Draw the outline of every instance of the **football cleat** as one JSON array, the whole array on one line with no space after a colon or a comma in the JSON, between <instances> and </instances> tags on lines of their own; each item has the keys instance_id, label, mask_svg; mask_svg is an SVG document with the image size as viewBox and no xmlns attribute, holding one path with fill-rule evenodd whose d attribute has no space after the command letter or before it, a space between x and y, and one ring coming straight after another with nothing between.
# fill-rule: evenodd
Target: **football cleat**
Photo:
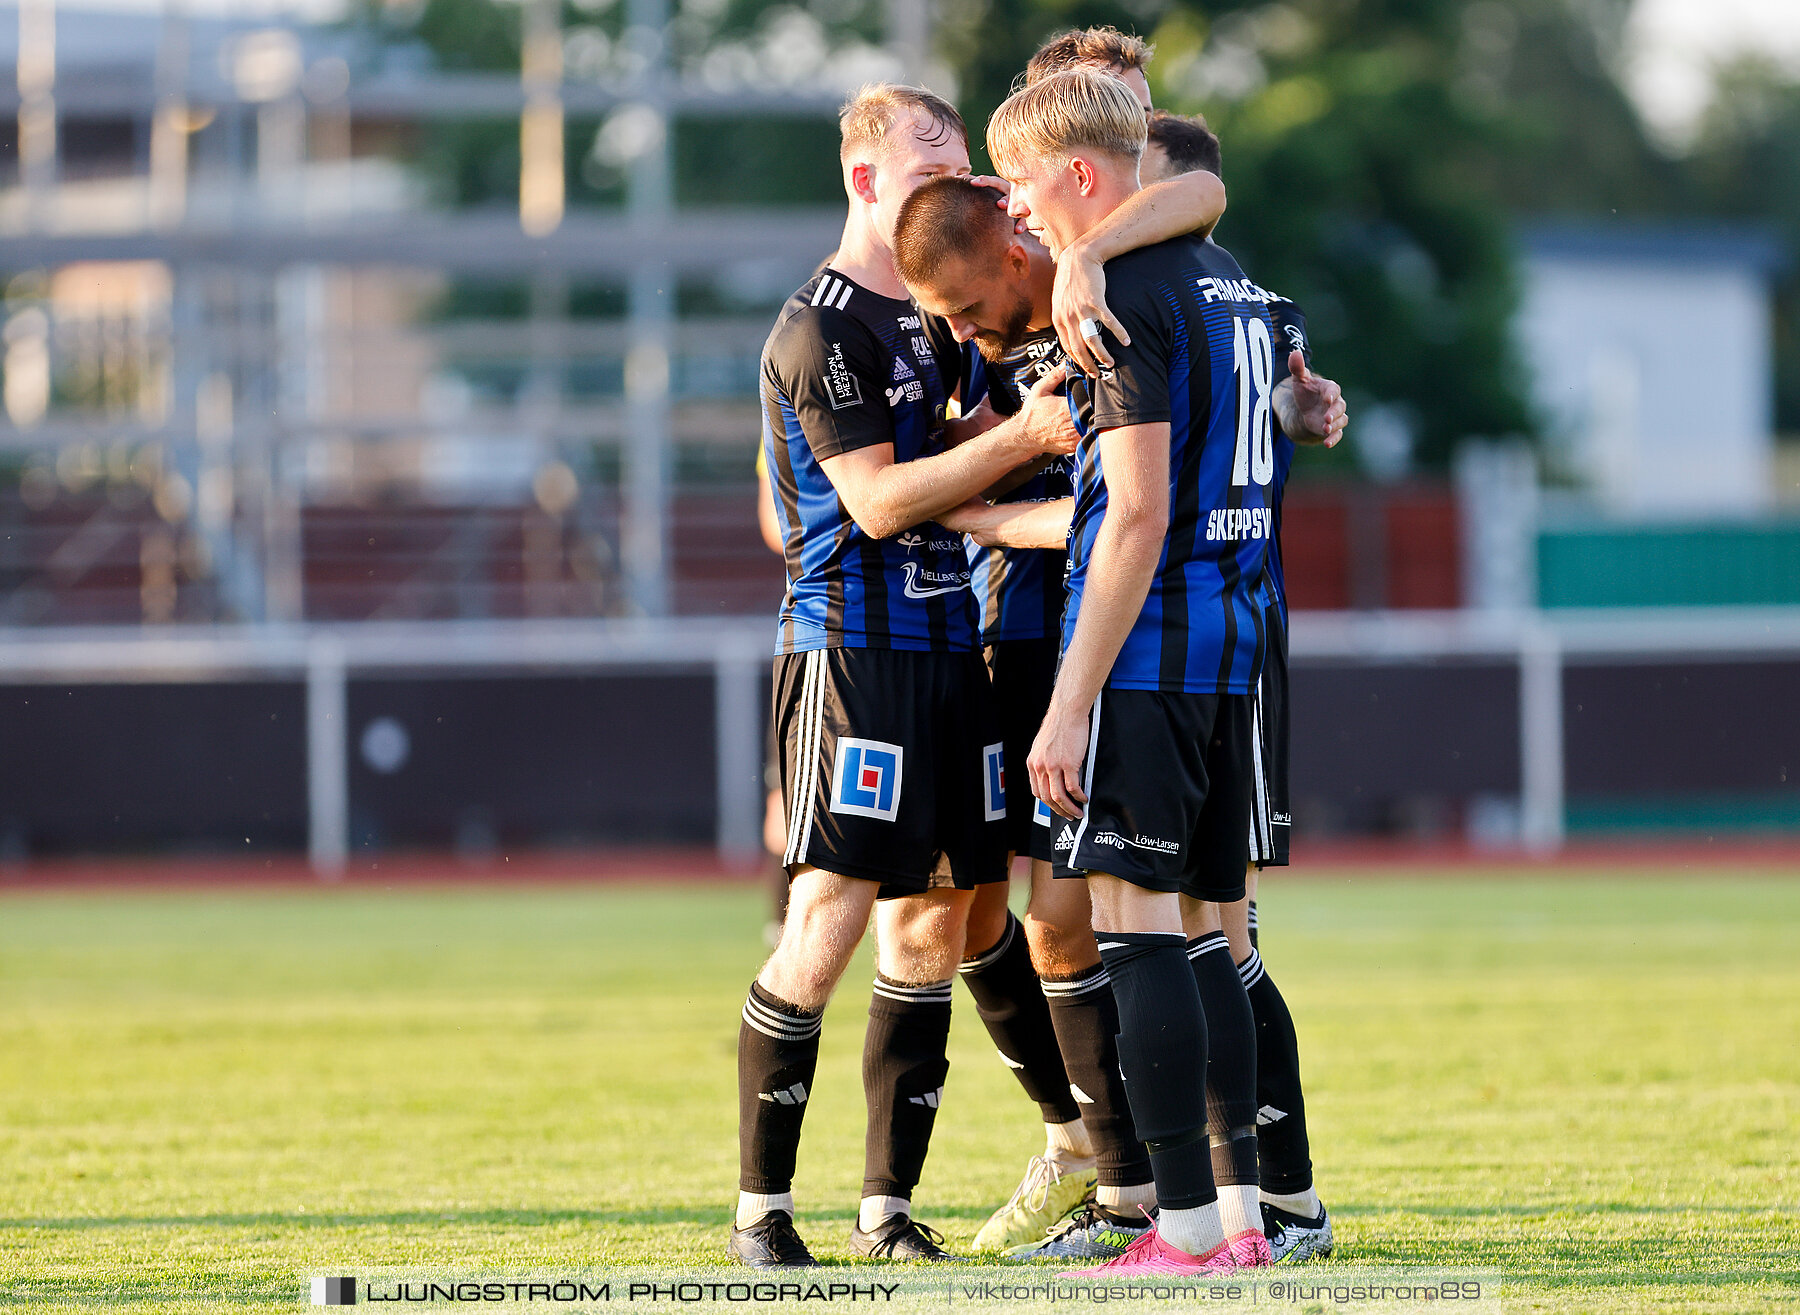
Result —
<instances>
[{"instance_id":1,"label":"football cleat","mask_svg":"<svg viewBox=\"0 0 1800 1315\"><path fill-rule=\"evenodd\" d=\"M1009 1250L1005 1255L1009 1261L1023 1263L1052 1260L1108 1260L1118 1257L1135 1241L1150 1231L1151 1225L1147 1220L1139 1224L1123 1223L1108 1217L1092 1202L1084 1202L1065 1219L1051 1229L1047 1237Z\"/></svg>"},{"instance_id":2,"label":"football cleat","mask_svg":"<svg viewBox=\"0 0 1800 1315\"><path fill-rule=\"evenodd\" d=\"M757 1269L773 1269L815 1267L817 1263L794 1227L791 1213L777 1209L745 1228L732 1227L728 1245L728 1255L732 1261Z\"/></svg>"},{"instance_id":3,"label":"football cleat","mask_svg":"<svg viewBox=\"0 0 1800 1315\"><path fill-rule=\"evenodd\" d=\"M1328 1213L1321 1205L1319 1217L1309 1220L1264 1202L1262 1206L1265 1235L1268 1241L1273 1263L1294 1265L1329 1258L1333 1249L1333 1233Z\"/></svg>"},{"instance_id":4,"label":"football cleat","mask_svg":"<svg viewBox=\"0 0 1800 1315\"><path fill-rule=\"evenodd\" d=\"M1009 1201L985 1221L972 1243L975 1252L995 1252L1042 1240L1048 1228L1080 1205L1094 1194L1097 1178L1096 1170L1092 1168L1063 1171L1042 1155L1032 1157L1021 1182Z\"/></svg>"},{"instance_id":5,"label":"football cleat","mask_svg":"<svg viewBox=\"0 0 1800 1315\"><path fill-rule=\"evenodd\" d=\"M941 1244L946 1240L942 1234L906 1215L893 1215L871 1232L864 1232L859 1225L853 1227L850 1239L851 1251L871 1258L898 1262L958 1262L960 1258L945 1251Z\"/></svg>"},{"instance_id":6,"label":"football cleat","mask_svg":"<svg viewBox=\"0 0 1800 1315\"><path fill-rule=\"evenodd\" d=\"M1220 1244L1204 1256L1194 1256L1164 1241L1153 1225L1130 1244L1122 1254L1097 1266L1059 1273L1058 1278L1125 1278L1141 1276L1220 1276L1235 1273L1239 1268L1228 1243Z\"/></svg>"},{"instance_id":7,"label":"football cleat","mask_svg":"<svg viewBox=\"0 0 1800 1315\"><path fill-rule=\"evenodd\" d=\"M1262 1232L1252 1229L1229 1238L1227 1244L1234 1260L1239 1268L1266 1268L1273 1264L1272 1251L1269 1241Z\"/></svg>"}]
</instances>

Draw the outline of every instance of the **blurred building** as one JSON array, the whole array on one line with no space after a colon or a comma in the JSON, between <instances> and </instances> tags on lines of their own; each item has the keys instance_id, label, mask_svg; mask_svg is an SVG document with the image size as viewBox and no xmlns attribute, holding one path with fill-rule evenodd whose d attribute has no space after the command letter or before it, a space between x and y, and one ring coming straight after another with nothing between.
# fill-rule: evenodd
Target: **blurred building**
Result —
<instances>
[{"instance_id":1,"label":"blurred building","mask_svg":"<svg viewBox=\"0 0 1800 1315\"><path fill-rule=\"evenodd\" d=\"M1773 504L1773 279L1782 260L1776 240L1763 234L1691 227L1565 226L1528 228L1522 235L1524 293L1517 334L1531 370L1534 400L1546 420L1546 458L1553 471L1585 485L1608 511L1650 517L1751 516Z\"/></svg>"}]
</instances>

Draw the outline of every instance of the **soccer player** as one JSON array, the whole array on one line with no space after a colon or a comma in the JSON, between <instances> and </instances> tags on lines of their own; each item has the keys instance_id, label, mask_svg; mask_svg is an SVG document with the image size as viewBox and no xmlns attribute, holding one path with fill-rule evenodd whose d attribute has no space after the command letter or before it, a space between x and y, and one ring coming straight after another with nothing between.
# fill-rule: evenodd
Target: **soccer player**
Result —
<instances>
[{"instance_id":1,"label":"soccer player","mask_svg":"<svg viewBox=\"0 0 1800 1315\"><path fill-rule=\"evenodd\" d=\"M1089 1026L1100 1026L1091 975L1060 994L1068 997L1068 1009L1048 1009L1034 968L1029 921L1024 935L1007 908L1004 885L977 887L964 929L939 925L943 910L909 900L882 906L881 938L900 937L927 944L960 934L968 951L959 971L1002 1058L1043 1113L1046 1132L1046 1151L1033 1157L1016 1192L978 1232L977 1249L996 1249L1039 1237L1046 1226L1091 1192L1098 1172L1090 1123L1108 1117L1090 1108L1080 1116L1101 1078L1092 1072L1085 1081L1072 1081L1057 1041L1066 1022L1053 1023L1051 1015L1083 1014ZM1148 188L1125 202L1084 239L1101 258L1185 232L1209 229L1224 209L1224 189L1212 175L1190 174ZM1033 724L1041 715L1052 653L998 653L995 669L1003 715L1014 729L1003 737L1016 782L1034 726L1021 714L1030 704ZM1014 637L1024 641L1035 586L1024 580L1015 588L987 572L982 580L985 617L994 585L1018 600L1010 627ZM1028 798L1016 789L1008 825L1021 830ZM1050 610L1049 595L1037 594L1039 609ZM984 620L984 642L993 636L994 624ZM1022 688L1030 684L1035 671L1041 688Z\"/></svg>"},{"instance_id":2,"label":"soccer player","mask_svg":"<svg viewBox=\"0 0 1800 1315\"><path fill-rule=\"evenodd\" d=\"M1275 468L1270 494L1274 515L1268 566L1275 599L1265 616L1267 655L1255 695L1257 767L1245 900L1219 908L1221 932L1205 931L1190 947L1190 955L1217 954L1222 933L1247 996L1255 1027L1255 1092L1208 1093L1216 1105L1236 1107L1227 1122L1255 1112L1260 1209L1274 1262L1294 1264L1331 1255L1333 1243L1330 1219L1314 1188L1295 1029L1284 999L1263 965L1255 941L1255 895L1260 869L1289 863L1287 615L1280 549L1281 498L1298 441L1336 445L1344 431L1348 416L1338 385L1312 374L1305 318L1291 301L1273 296L1267 302L1276 330L1277 350L1289 353L1289 378L1274 392ZM1219 174L1222 159L1218 139L1201 121L1157 111L1151 114L1140 178L1148 182L1196 170Z\"/></svg>"},{"instance_id":3,"label":"soccer player","mask_svg":"<svg viewBox=\"0 0 1800 1315\"><path fill-rule=\"evenodd\" d=\"M1266 545L1271 525L1273 336L1269 313L1227 253L1197 237L1152 245L1107 263L1113 310L1131 339L1106 344L1114 365L1093 381L1091 422L1080 451L1062 660L1046 719L1027 761L1035 795L1068 821L1058 835L1059 875L1086 876L1101 956L1113 983L1120 1019L1118 1046L1134 1123L1149 1149L1160 1209L1156 1224L1104 1268L1118 1274L1215 1274L1269 1261L1261 1220L1221 1214L1206 1132L1206 1019L1182 927L1201 903L1241 899L1253 793L1251 692L1263 665ZM1010 210L1057 255L1135 191L1146 134L1143 106L1118 79L1085 68L1053 74L1007 99L988 124L989 153L1013 189Z\"/></svg>"},{"instance_id":4,"label":"soccer player","mask_svg":"<svg viewBox=\"0 0 1800 1315\"><path fill-rule=\"evenodd\" d=\"M953 423L945 418L964 350L909 302L892 269L891 234L899 203L923 180L968 172L965 128L951 105L922 89L880 85L861 91L842 112L842 165L850 209L839 251L785 306L763 353L764 445L776 494L789 583L780 614L774 715L781 747L790 902L780 942L748 992L739 1039L740 1189L729 1254L752 1267L814 1264L793 1223L792 1173L818 1052L821 1014L876 906L913 905L913 915L892 926L878 915L878 972L865 1047L864 1078L869 1117L863 1198L850 1241L854 1252L894 1260L948 1260L938 1236L911 1219L910 1198L922 1169L945 1075L952 975L961 957L969 888L1005 878L1002 764L962 540L932 520L1023 463L1074 445L1066 407L1042 384L1014 417L996 423L990 408Z\"/></svg>"},{"instance_id":5,"label":"soccer player","mask_svg":"<svg viewBox=\"0 0 1800 1315\"><path fill-rule=\"evenodd\" d=\"M1057 1051L1065 1113L1060 1118L1015 1058L1033 1038L994 1034L1002 1055L1044 1110L1048 1146L1032 1160L1019 1188L976 1234L975 1251L1000 1251L1042 1241L1046 1229L1098 1193L1090 1223L1113 1229L1120 1248L1140 1231L1141 1210L1156 1203L1147 1156L1131 1125L1114 1044L1118 1017L1091 932L1086 893L1079 883L1051 881L1051 815L1021 788L1008 795L1009 849L1031 855L1031 893L1021 938L1009 918L1003 944L1048 1003L1047 1043ZM897 270L922 310L944 317L956 338L975 342L986 366L971 379L966 396L983 394L1002 415L1015 412L1034 383L1059 371L1064 357L1048 318L1055 265L1036 238L1015 234L1013 222L996 203L1002 193L967 179L945 177L919 187L901 208L894 241ZM1054 549L972 548L971 561L1010 780L1026 780L1025 758L1049 702L1055 671L1063 601L1065 511ZM998 500L1009 505L1066 504L1074 487L1068 458L1048 458L1011 478ZM985 887L976 892L972 922L988 900L1005 897L1004 887Z\"/></svg>"},{"instance_id":6,"label":"soccer player","mask_svg":"<svg viewBox=\"0 0 1800 1315\"><path fill-rule=\"evenodd\" d=\"M1290 1264L1331 1253L1330 1222L1313 1188L1294 1027L1284 1000L1264 970L1254 939L1255 887L1259 867L1285 865L1288 839L1286 609L1277 538L1271 540L1271 581L1278 598L1269 615L1269 668L1259 682L1255 724L1262 749L1245 900L1191 911L1189 951L1209 1014L1215 1062L1209 1065L1209 1107L1219 1145L1214 1167L1229 1196L1247 1196L1251 1183L1260 1181L1261 1212L1274 1259ZM1066 32L1046 43L1027 65L1027 86L1067 67L1086 67L1109 73L1123 81L1151 116L1140 178L1146 185L1194 171L1220 173L1219 141L1205 125L1153 110L1146 70L1154 48L1109 26ZM1337 385L1310 375L1304 318L1290 301L1271 299L1279 350L1290 361L1291 375L1275 394L1277 475L1271 493L1278 537L1281 492L1293 458L1293 439L1331 444L1339 439L1347 419ZM1105 306L1104 253L1089 251L1086 237L1060 255L1055 322L1085 370L1112 364L1098 338L1079 336L1076 326L1124 331ZM1253 1110L1261 1131L1254 1154L1243 1121ZM1229 947L1243 990L1242 998L1221 960ZM1255 1090L1249 1086L1246 1055L1254 1052Z\"/></svg>"},{"instance_id":7,"label":"soccer player","mask_svg":"<svg viewBox=\"0 0 1800 1315\"><path fill-rule=\"evenodd\" d=\"M939 179L920 187L902 207L895 236L896 266L921 309L943 315L957 337L975 341L988 364L988 395L1004 413L1026 383L1061 359L1049 326L1053 268L1045 249L1029 235L1019 235L992 203L998 192L967 179ZM1091 934L1086 890L1079 882L1051 882L1048 863L1034 863L1031 903L1025 920L1034 966L1043 975L1065 1061L1082 1092L1101 1168L1098 1200L1064 1222L1052 1235L1016 1252L1020 1258L1104 1258L1116 1254L1143 1229L1143 1216L1131 1207L1155 1205L1154 1190L1118 1084L1114 1006ZM1059 612L1069 506L1055 462L1026 482L999 495L1001 506L1029 504L1045 548L977 549L977 576L987 573L988 625L1015 609L1014 625ZM1043 718L1054 668L1054 640L1039 655L1032 639L1000 639L984 633L1010 753L1015 734L1028 741ZM1050 813L1039 804L1033 856L1049 857ZM1293 380L1283 380L1274 391L1277 410L1296 412ZM1187 143L1212 141L1216 165L1216 141L1201 127L1180 119ZM961 526L963 511L946 516L946 523ZM1254 1091L1250 1073L1245 1072L1245 1099ZM1239 1117L1254 1120L1254 1102ZM1015 538L1027 518L1012 522ZM1017 1198L1006 1209L1021 1214Z\"/></svg>"}]
</instances>

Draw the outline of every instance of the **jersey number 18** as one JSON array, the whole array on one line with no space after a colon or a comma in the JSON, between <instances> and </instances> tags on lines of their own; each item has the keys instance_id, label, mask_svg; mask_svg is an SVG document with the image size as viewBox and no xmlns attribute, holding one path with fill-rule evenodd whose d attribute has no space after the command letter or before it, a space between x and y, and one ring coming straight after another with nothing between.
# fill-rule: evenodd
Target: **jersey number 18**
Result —
<instances>
[{"instance_id":1,"label":"jersey number 18","mask_svg":"<svg viewBox=\"0 0 1800 1315\"><path fill-rule=\"evenodd\" d=\"M1235 487L1250 484L1266 485L1271 481L1274 467L1271 413L1273 351L1269 327L1264 319L1234 317L1234 367L1238 383L1238 413L1232 482Z\"/></svg>"}]
</instances>

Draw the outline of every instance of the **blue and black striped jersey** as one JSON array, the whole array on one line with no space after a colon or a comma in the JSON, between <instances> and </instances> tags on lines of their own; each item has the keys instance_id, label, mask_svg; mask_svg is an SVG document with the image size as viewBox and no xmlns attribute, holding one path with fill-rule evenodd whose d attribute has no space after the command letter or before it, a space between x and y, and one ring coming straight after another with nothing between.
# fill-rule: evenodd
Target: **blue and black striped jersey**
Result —
<instances>
[{"instance_id":1,"label":"blue and black striped jersey","mask_svg":"<svg viewBox=\"0 0 1800 1315\"><path fill-rule=\"evenodd\" d=\"M985 548L970 542L969 553L974 592L981 612L981 637L984 645L1013 640L1057 639L1061 632L1067 551ZM964 387L965 410L985 393L996 412L1008 416L1018 411L1028 390L1067 359L1053 328L1035 332L996 362L983 361ZM1070 456L1046 457L1042 470L996 499L1002 503L1048 501L1069 497L1073 492L1074 458Z\"/></svg>"},{"instance_id":2,"label":"blue and black striped jersey","mask_svg":"<svg viewBox=\"0 0 1800 1315\"><path fill-rule=\"evenodd\" d=\"M898 463L940 451L947 403L964 369L967 353L942 322L923 315L912 302L875 294L826 267L788 300L767 342L762 359L763 442L784 546L788 585L781 608L777 653L839 647L968 652L979 643L976 609L963 537L929 521L888 539L872 539L856 525L819 463L850 451L891 442Z\"/></svg>"},{"instance_id":3,"label":"blue and black striped jersey","mask_svg":"<svg viewBox=\"0 0 1800 1315\"><path fill-rule=\"evenodd\" d=\"M1094 543L1108 505L1099 434L1125 426L1166 422L1170 425L1170 525L1146 601L1108 677L1111 687L1197 693L1248 693L1256 686L1264 656L1264 610L1273 599L1265 568L1273 527L1275 437L1270 394L1279 378L1268 294L1250 282L1225 249L1192 235L1130 252L1107 263L1108 302L1131 336L1129 348L1107 339L1115 367L1089 382L1091 405L1077 410L1081 429L1063 639L1065 649L1074 633Z\"/></svg>"}]
</instances>

